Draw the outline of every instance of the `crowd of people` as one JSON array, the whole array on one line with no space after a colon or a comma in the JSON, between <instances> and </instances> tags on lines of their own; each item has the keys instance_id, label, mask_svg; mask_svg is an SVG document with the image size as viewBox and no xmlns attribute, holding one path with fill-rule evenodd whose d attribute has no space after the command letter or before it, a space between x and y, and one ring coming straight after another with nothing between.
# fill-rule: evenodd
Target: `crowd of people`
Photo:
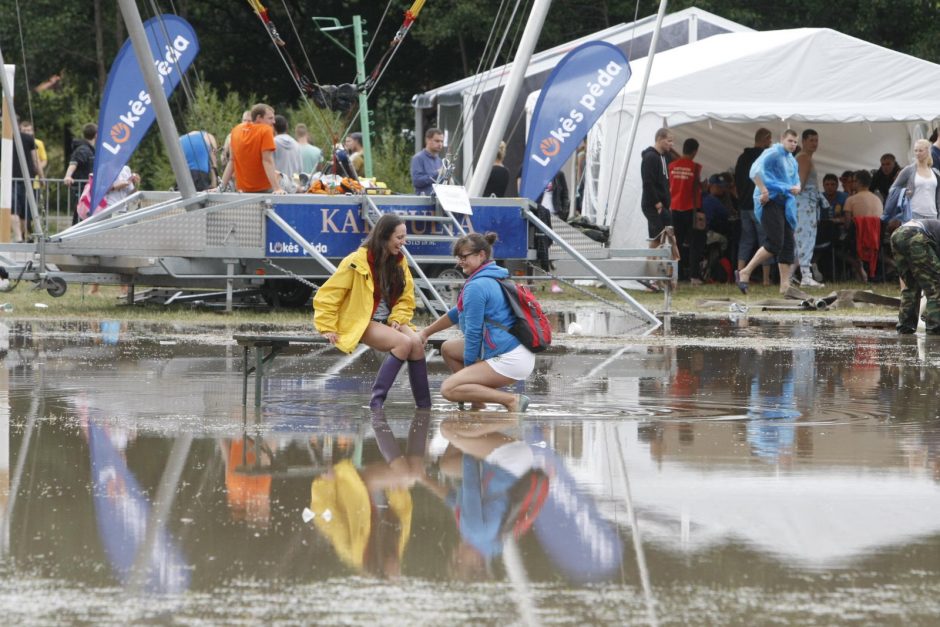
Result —
<instances>
[{"instance_id":1,"label":"crowd of people","mask_svg":"<svg viewBox=\"0 0 940 627\"><path fill-rule=\"evenodd\" d=\"M331 185L345 190L361 189L367 169L363 135L359 132L351 132L326 155L322 149L310 143L310 135L306 124L295 124L293 136L289 132L289 121L283 116L277 115L273 107L260 103L244 113L241 123L234 127L219 152L224 168L217 184L197 184L197 192L206 189L280 194L327 190ZM433 193L433 184L447 181L447 172L440 154L443 149L443 131L432 127L425 135L425 148L414 155L411 164L411 175L414 195L429 195ZM215 168L215 162L210 163L202 156L207 152L214 155L215 139L203 131L195 131L184 137L200 134L205 138L194 150L184 143L184 150L194 180L206 180L206 167ZM314 186L315 181L323 181L332 176L324 186Z\"/></svg>"},{"instance_id":2,"label":"crowd of people","mask_svg":"<svg viewBox=\"0 0 940 627\"><path fill-rule=\"evenodd\" d=\"M360 181L366 170L362 134L358 132L351 132L328 154L312 143L308 127L302 123L294 125L292 135L288 118L278 114L269 104L259 103L243 113L240 123L234 126L219 149L212 134L198 129L179 138L197 191L231 191L280 194L299 193L320 190L312 184L328 176L336 176L329 183L340 188L340 181Z\"/></svg>"},{"instance_id":3,"label":"crowd of people","mask_svg":"<svg viewBox=\"0 0 940 627\"><path fill-rule=\"evenodd\" d=\"M664 127L656 132L653 145L642 151L642 210L647 222L651 247L671 239L680 256L680 278L696 286L704 281L733 281L743 294L748 294L753 274L760 269L765 286L770 284L772 265L776 263L780 294L787 294L792 281L804 289L824 287L820 250L829 251L828 277L837 278L836 250L861 282L895 273L901 284L901 300L897 330L901 333L915 333L920 315L921 296L927 299L923 319L928 334L940 334L940 136L936 130L930 139L918 139L913 144L914 162L901 169L892 153L882 155L878 169L824 174L821 188L813 158L819 146L819 135L814 129L785 130L775 144L768 128L756 131L753 146L743 149L733 172L717 172L704 179L701 166L695 162L700 143L692 137L684 141L681 155L673 151L674 133Z\"/></svg>"},{"instance_id":4,"label":"crowd of people","mask_svg":"<svg viewBox=\"0 0 940 627\"><path fill-rule=\"evenodd\" d=\"M940 137L914 142L914 162L902 168L893 154L883 154L876 169L819 174L813 159L821 143L818 131L787 129L775 144L770 130L758 128L752 145L743 149L732 169L706 173L696 160L700 147L698 139L686 137L679 153L674 149L675 133L662 127L641 155L642 212L646 219L651 247L671 243L679 254L679 280L695 285L718 282L733 283L746 294L756 272L766 286L778 280L781 294L793 283L804 289L823 288L826 280L853 278L859 281L902 277L902 269L890 252L893 230L912 219L933 220L940 218ZM196 190L227 190L280 194L313 191L313 181L329 174L341 180L345 190L353 189L366 167L362 133L351 132L327 153L311 143L306 125L297 124L290 135L288 120L263 102L246 111L219 149L215 137L203 130L192 130L179 138ZM74 183L92 178L97 127L87 123L73 145L63 183L72 188L73 224L127 195L139 185L139 175L122 171L100 207L80 209L84 189ZM427 129L423 148L412 157L410 171L414 195L433 195L433 185L450 181L449 165L442 157L446 137L440 128ZM553 218L568 220L568 184L561 174L550 182L536 204L539 218L550 224ZM15 241L28 237L27 187L16 160L13 178L20 178L13 195ZM31 179L43 177L44 150L27 122L20 127ZM510 195L511 175L502 162L506 144L502 144L483 195ZM545 273L552 270L547 241L536 234L536 263Z\"/></svg>"},{"instance_id":5,"label":"crowd of people","mask_svg":"<svg viewBox=\"0 0 940 627\"><path fill-rule=\"evenodd\" d=\"M771 131L762 127L755 133L754 144L743 149L732 170L706 173L695 160L700 146L696 138L686 138L679 153L674 148L675 134L664 127L655 134L654 143L641 153L642 211L646 219L651 247L661 245L663 236L672 237L679 252L679 279L696 286L706 282L734 282L746 293L754 272L758 272L766 286L776 279L783 294L792 282L803 289L824 288L824 280L851 279L863 282L876 278L894 277L897 271L890 252L890 235L898 224L886 218L902 196L909 202L910 217L936 219L940 202L940 140L935 137L914 142L915 162L902 169L893 154L884 154L877 169L824 174L821 179L813 159L820 144L819 132L808 128L799 133L788 128L774 144Z\"/></svg>"}]
</instances>

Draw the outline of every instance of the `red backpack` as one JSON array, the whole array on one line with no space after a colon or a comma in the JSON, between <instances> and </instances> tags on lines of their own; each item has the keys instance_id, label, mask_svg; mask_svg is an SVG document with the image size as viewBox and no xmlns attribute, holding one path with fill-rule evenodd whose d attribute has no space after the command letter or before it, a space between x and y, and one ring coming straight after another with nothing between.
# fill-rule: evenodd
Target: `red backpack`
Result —
<instances>
[{"instance_id":1,"label":"red backpack","mask_svg":"<svg viewBox=\"0 0 940 627\"><path fill-rule=\"evenodd\" d=\"M548 348L551 343L551 326L539 303L527 286L515 282L510 279L497 279L489 277L498 282L516 319L514 324L509 328L491 320L487 320L492 324L507 331L519 340L521 344L534 353L542 352Z\"/></svg>"}]
</instances>

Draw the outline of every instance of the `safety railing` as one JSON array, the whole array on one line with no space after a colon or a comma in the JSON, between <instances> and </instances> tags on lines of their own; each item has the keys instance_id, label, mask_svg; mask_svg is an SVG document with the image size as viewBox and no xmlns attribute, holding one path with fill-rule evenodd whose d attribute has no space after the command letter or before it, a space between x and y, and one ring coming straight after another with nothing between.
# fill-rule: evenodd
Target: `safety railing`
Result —
<instances>
[{"instance_id":1,"label":"safety railing","mask_svg":"<svg viewBox=\"0 0 940 627\"><path fill-rule=\"evenodd\" d=\"M86 181L82 180L74 180L71 186L66 185L63 179L38 178L31 181L26 181L27 186L31 186L36 198L44 234L53 234L64 230L72 225L73 212ZM23 183L23 178L13 178L13 183Z\"/></svg>"}]
</instances>

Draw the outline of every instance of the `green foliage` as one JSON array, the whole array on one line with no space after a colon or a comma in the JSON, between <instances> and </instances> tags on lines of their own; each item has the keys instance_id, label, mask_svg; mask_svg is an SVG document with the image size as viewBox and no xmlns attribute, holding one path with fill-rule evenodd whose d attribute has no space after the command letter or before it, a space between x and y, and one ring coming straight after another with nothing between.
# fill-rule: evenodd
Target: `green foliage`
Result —
<instances>
[{"instance_id":1,"label":"green foliage","mask_svg":"<svg viewBox=\"0 0 940 627\"><path fill-rule=\"evenodd\" d=\"M32 116L37 137L45 142L48 160L45 173L48 178L60 178L64 175L67 164L65 157L67 148L61 140L64 129L72 128L75 135L80 135L80 130L85 123L97 121L97 104L89 93L79 93L75 86L68 84L57 90L48 90L31 96L32 110L24 109L17 112L21 119Z\"/></svg>"},{"instance_id":2,"label":"green foliage","mask_svg":"<svg viewBox=\"0 0 940 627\"><path fill-rule=\"evenodd\" d=\"M240 122L243 111L249 108L258 99L253 92L243 96L226 86L223 97L214 87L204 82L200 81L193 85L193 98L183 113L183 123L180 129L181 134L194 130L203 130L215 135L220 145L232 128Z\"/></svg>"},{"instance_id":3,"label":"green foliage","mask_svg":"<svg viewBox=\"0 0 940 627\"><path fill-rule=\"evenodd\" d=\"M398 193L413 193L413 188L410 176L410 163L413 152L413 145L393 128L385 127L373 136L373 167L377 180L385 182L388 188Z\"/></svg>"},{"instance_id":4,"label":"green foliage","mask_svg":"<svg viewBox=\"0 0 940 627\"><path fill-rule=\"evenodd\" d=\"M305 105L281 52L291 55L300 74L324 84L351 82L355 72L353 60L317 31L312 16L335 16L346 25L355 13L364 17L367 40L373 43L365 64L369 72L385 52L411 1L395 0L382 22L386 4L361 0L267 3L270 15L286 44L278 49L247 3L228 0L178 0L162 9L177 10L197 31L202 51L195 65L194 96L190 104L179 89L172 99L179 130L204 129L215 135L220 145L245 108L259 100L269 103L295 123L304 122L311 131L311 141L328 153L350 123L341 116ZM16 63L16 106L21 117L31 117L50 154L50 176L64 174L65 133L78 134L82 125L97 118L99 95L97 67L110 65L124 36L115 2L101 0L102 58L97 58L92 3L87 0L0 0L0 41L7 63ZM476 70L491 34L498 39L505 20L497 18L501 4L495 0L429 0L403 45L398 50L371 99L374 151L377 175L399 191L409 191L408 163L414 147L400 136L401 129L412 127L411 95L454 81ZM937 1L851 0L836 3L819 0L673 0L667 9L672 13L693 6L759 30L802 27L830 27L870 42L931 61L940 61L940 39L934 33L940 14ZM537 47L542 50L616 24L656 15L659 0L570 0L552 4ZM145 188L165 189L174 183L157 130L152 128L132 160L131 167L143 175ZM526 16L518 14L497 63L507 62ZM28 91L55 73L63 76L58 90L39 93ZM352 37L348 30L336 35L348 45ZM532 3L521 3L520 12L529 11ZM141 4L145 20L151 7Z\"/></svg>"}]
</instances>

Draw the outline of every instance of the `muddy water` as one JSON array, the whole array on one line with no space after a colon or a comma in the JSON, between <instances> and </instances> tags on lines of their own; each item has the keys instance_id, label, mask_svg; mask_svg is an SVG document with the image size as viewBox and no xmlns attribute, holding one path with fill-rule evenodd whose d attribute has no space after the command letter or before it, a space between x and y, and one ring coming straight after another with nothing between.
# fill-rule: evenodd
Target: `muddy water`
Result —
<instances>
[{"instance_id":1,"label":"muddy water","mask_svg":"<svg viewBox=\"0 0 940 627\"><path fill-rule=\"evenodd\" d=\"M321 347L294 348L270 362L261 411L242 407L242 351L225 336L171 327L127 328L119 323L18 325L2 333L2 458L5 468L0 607L10 624L171 622L185 624L863 624L934 625L940 608L940 341L896 336L889 330L803 323L674 320L668 331L628 340L596 337L585 315L579 337L563 337L556 351L538 358L537 371L524 388L534 401L524 421L501 412L461 413L436 394L431 412L416 412L403 374L382 415L364 410L379 357L368 351L350 358ZM438 357L430 363L435 393L446 373Z\"/></svg>"}]
</instances>

